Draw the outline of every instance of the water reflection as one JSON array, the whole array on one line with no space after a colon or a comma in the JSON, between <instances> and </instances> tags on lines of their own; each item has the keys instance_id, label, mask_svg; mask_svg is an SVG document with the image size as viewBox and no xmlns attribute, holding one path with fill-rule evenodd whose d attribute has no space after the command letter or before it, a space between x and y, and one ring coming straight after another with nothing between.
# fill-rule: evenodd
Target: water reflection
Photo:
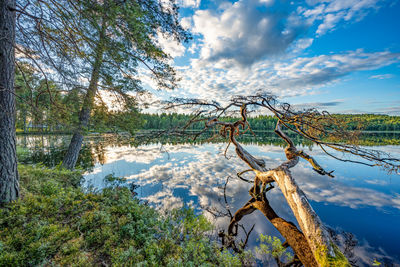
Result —
<instances>
[{"instance_id":1,"label":"water reflection","mask_svg":"<svg viewBox=\"0 0 400 267\"><path fill-rule=\"evenodd\" d=\"M40 163L49 167L53 167L60 164L66 152L70 140L70 136L54 135L43 136L35 135L23 135L17 137L17 148L18 160L19 162L28 164L35 163ZM103 142L87 142L83 146L77 162L77 168L81 168L85 170L91 170L94 166L96 162L102 164L106 163L105 158L106 155L103 150L105 143Z\"/></svg>"},{"instance_id":2,"label":"water reflection","mask_svg":"<svg viewBox=\"0 0 400 267\"><path fill-rule=\"evenodd\" d=\"M90 170L85 174L86 184L101 188L103 184L103 178L108 174L124 177L141 186L136 190L139 197L160 209L171 209L191 204L198 212L202 212L215 223L217 229L225 229L229 223L229 217L215 217L204 210L208 207L221 210L227 209L223 200L223 189L227 176L231 176L226 192L229 208L234 212L249 200L248 190L252 186L234 178L237 172L247 168L242 161L237 159L232 148L227 151L228 160L223 156L226 147L224 143L167 145L153 144L136 147L118 142L95 142L98 138L88 140L85 146L86 152L82 156L82 166L90 166ZM312 205L323 221L334 229L354 233L359 242L354 251L359 265L371 266L373 258L383 259L386 254L395 262L400 263L400 249L398 242L400 235L398 228L400 221L400 176L388 175L380 170L361 165L339 162L325 155L318 149L312 147L312 152L306 145L302 148L315 157L326 170L335 170L335 179L321 176L312 171L308 164L301 162L291 171L308 197ZM65 143L60 137L47 141L36 137L25 140L18 139L19 144L32 151L43 151L40 158L28 157L31 161L50 158L54 153L53 164L62 159L62 150L57 154L54 150ZM254 155L264 158L267 166L275 167L285 159L282 148L272 142L266 145L254 144L246 145L246 149ZM263 215L257 211L241 221L249 229L255 222L256 225L249 242L250 247L256 245L256 238L259 234L280 235ZM268 199L278 215L290 221L296 221L283 196L278 189L268 191ZM400 158L400 146L383 146L378 148Z\"/></svg>"}]
</instances>

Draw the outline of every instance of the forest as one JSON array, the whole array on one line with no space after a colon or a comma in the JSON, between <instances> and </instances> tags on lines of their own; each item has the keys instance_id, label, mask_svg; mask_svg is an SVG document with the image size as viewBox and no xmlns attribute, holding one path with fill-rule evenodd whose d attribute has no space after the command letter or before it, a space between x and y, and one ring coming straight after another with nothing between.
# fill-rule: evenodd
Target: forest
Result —
<instances>
[{"instance_id":1,"label":"forest","mask_svg":"<svg viewBox=\"0 0 400 267\"><path fill-rule=\"evenodd\" d=\"M400 117L398 116L381 115L371 114L332 114L333 116L341 119L345 125L345 128L349 130L374 131L400 131ZM172 127L182 126L190 120L190 116L188 115L174 113L168 114L162 113L164 114L143 114L139 117L142 119L142 125L140 129L165 129ZM277 122L277 118L272 115L268 116L258 115L260 116L253 116L248 118L249 123L253 131L273 131ZM200 123L190 125L190 129L197 130L202 129L204 126ZM225 117L221 120L228 121L234 121L234 118Z\"/></svg>"}]
</instances>

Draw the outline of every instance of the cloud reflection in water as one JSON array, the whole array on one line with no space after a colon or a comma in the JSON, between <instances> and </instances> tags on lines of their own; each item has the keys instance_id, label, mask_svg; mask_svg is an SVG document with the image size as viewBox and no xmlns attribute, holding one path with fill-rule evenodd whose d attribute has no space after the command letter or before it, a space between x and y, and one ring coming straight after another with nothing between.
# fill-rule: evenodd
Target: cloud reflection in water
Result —
<instances>
[{"instance_id":1,"label":"cloud reflection in water","mask_svg":"<svg viewBox=\"0 0 400 267\"><path fill-rule=\"evenodd\" d=\"M224 157L225 144L207 144L202 146L180 145L170 145L164 146L167 153L161 151L158 145L142 146L138 148L125 146L121 147L106 147L107 162L103 165L96 164L93 172L85 175L88 183L101 187L101 181L105 175L112 173L127 179L140 186L138 192L140 198L161 209L179 208L190 203L200 212L204 213L209 219L214 221L216 228L226 229L229 222L228 218L214 218L210 213L203 211L200 207L211 207L224 212L223 186L228 176L232 177L228 185L227 194L230 210L234 212L249 200L248 190L252 186L235 178L237 172L247 169L246 165L235 156L232 147L228 152L229 160ZM338 162L327 157L318 150L313 150L310 154L315 155L321 164L329 169L335 169L336 178L332 179L315 173L305 162L301 162L291 171L324 222L335 228L339 228L348 231L358 228L363 230L355 233L362 242L355 250L361 264L370 264L372 255L376 257L385 253L382 248L392 255L400 255L400 248L391 245L400 235L396 229L395 219L399 222L400 196L396 190L400 188L399 177L394 176L386 177L385 173L363 166ZM249 246L256 245L256 237L260 234L280 235L273 226L257 211L243 219L245 227L249 228L256 223ZM265 159L267 166L276 167L285 156L281 147L269 145L261 146L251 145L246 147L252 153ZM270 204L281 217L294 222L294 217L283 196L277 188L268 193ZM394 234L370 242L371 234L367 229L372 223L359 215L370 212L385 219L381 221L377 217L372 224L377 235L381 229L390 229ZM366 172L372 179L362 180ZM396 151L392 146L388 150ZM363 213L355 211L359 208ZM346 213L340 214L344 209Z\"/></svg>"}]
</instances>

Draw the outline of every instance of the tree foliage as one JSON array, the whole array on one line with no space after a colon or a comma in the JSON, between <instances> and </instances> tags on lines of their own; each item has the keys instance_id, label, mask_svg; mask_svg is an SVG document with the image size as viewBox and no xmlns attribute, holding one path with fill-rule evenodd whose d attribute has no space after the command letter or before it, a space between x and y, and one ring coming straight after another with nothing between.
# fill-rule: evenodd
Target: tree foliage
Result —
<instances>
[{"instance_id":1,"label":"tree foliage","mask_svg":"<svg viewBox=\"0 0 400 267\"><path fill-rule=\"evenodd\" d=\"M20 14L17 26L18 32L18 43L21 54L20 60L33 62L40 71L43 76L57 81L63 89L87 88L88 82L93 79L92 75L96 62L96 58L100 57L98 85L101 89L109 90L120 96L132 91L139 92L143 90L139 77L139 73L142 68L147 68L152 74L160 88L173 88L176 84L175 72L169 63L170 56L163 51L158 40L159 35L166 35L178 41L187 41L190 36L178 23L178 8L175 1L165 1L162 5L157 1L153 0L131 1L120 1L114 0L98 1L92 0L86 1L61 0L63 1L46 0L44 1L20 1L19 8L25 10Z\"/></svg>"}]
</instances>

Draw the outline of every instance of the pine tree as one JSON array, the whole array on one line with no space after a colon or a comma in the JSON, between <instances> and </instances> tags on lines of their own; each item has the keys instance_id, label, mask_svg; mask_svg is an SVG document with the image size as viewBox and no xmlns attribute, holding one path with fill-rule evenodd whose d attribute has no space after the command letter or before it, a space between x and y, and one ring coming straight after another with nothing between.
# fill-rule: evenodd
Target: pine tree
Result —
<instances>
[{"instance_id":1,"label":"pine tree","mask_svg":"<svg viewBox=\"0 0 400 267\"><path fill-rule=\"evenodd\" d=\"M130 103L135 103L128 93L133 91L139 93L144 91L139 77L141 68L149 70L159 88L175 88L177 80L174 69L169 65L170 57L162 49L158 41L158 36L165 35L179 42L187 41L191 37L180 25L178 19L178 8L175 1L141 0L106 0L102 1L92 0L43 0L39 1L30 1L25 9L29 14L18 24L21 30L20 39L23 51L32 55L28 59L39 60L53 71L48 73L42 69L43 74L57 78L64 87L74 88L79 87L85 93L79 117L68 151L63 160L64 168L73 169L76 163L83 140L99 90L107 90L112 92L122 101L126 100ZM28 34L34 38L27 38Z\"/></svg>"},{"instance_id":2,"label":"pine tree","mask_svg":"<svg viewBox=\"0 0 400 267\"><path fill-rule=\"evenodd\" d=\"M15 0L2 0L0 3L0 205L7 202L11 202L19 197L19 180L17 166L16 146L15 125L15 90L14 86L15 68L14 62L15 30L15 12L11 10L15 7Z\"/></svg>"}]
</instances>

